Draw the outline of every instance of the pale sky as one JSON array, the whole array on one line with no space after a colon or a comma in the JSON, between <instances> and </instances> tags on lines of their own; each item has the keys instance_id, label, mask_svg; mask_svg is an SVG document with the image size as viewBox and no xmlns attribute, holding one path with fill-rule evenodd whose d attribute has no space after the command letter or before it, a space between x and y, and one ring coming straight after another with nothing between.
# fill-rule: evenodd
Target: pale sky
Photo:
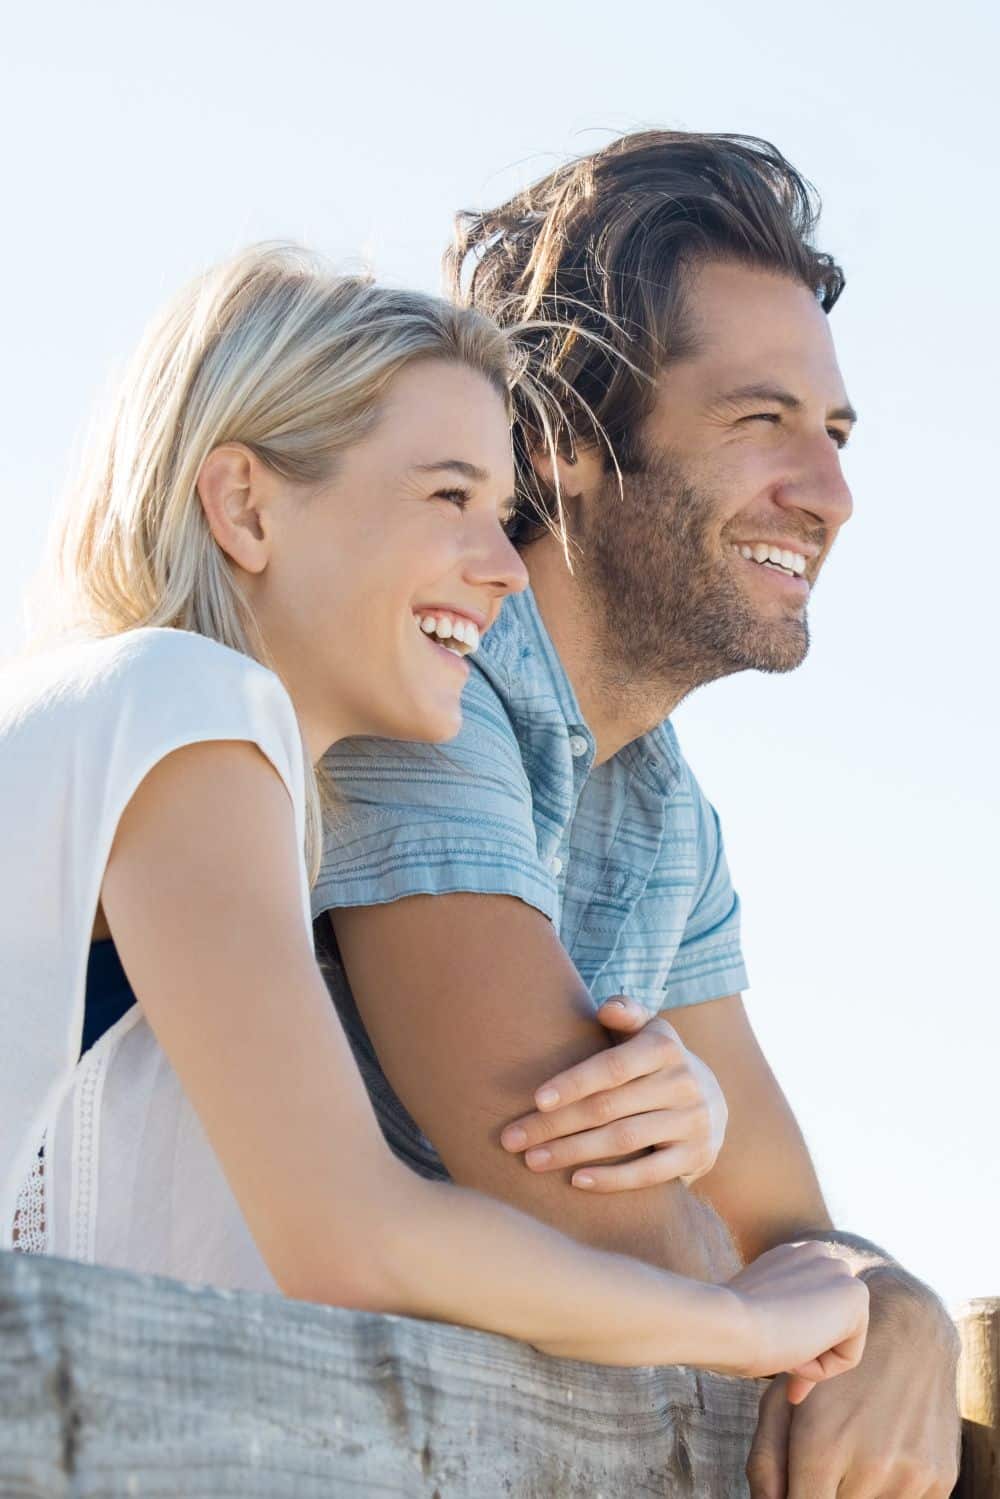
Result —
<instances>
[{"instance_id":1,"label":"pale sky","mask_svg":"<svg viewBox=\"0 0 1000 1499\"><path fill-rule=\"evenodd\" d=\"M858 509L827 567L813 607L814 647L807 665L789 678L742 677L704 689L676 714L683 746L722 817L733 875L742 896L752 1018L806 1132L838 1224L882 1242L951 1302L1000 1292L1000 1175L996 1162L1000 984L991 967L1000 852L994 583L1000 544L996 471L998 170L995 66L1000 40L993 0L958 0L947 7L851 0L820 10L783 0L752 8L734 0L506 2L492 11L454 4L336 6L313 0L70 4L62 0L8 17L0 66L0 121L6 146L0 503L6 540L0 559L0 651L19 641L19 603L86 414L158 305L198 268L254 239L297 238L383 279L434 290L453 210L495 203L572 153L585 153L624 130L649 125L756 133L772 139L819 187L826 206L819 240L846 265L849 287L831 319L849 392L862 420L845 458Z\"/></svg>"}]
</instances>

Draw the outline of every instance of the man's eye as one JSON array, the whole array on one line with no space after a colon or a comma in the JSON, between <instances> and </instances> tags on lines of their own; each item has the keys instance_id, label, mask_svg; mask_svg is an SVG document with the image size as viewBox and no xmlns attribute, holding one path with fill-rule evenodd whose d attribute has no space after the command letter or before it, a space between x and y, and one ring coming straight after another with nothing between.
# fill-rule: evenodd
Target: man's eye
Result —
<instances>
[{"instance_id":1,"label":"man's eye","mask_svg":"<svg viewBox=\"0 0 1000 1499\"><path fill-rule=\"evenodd\" d=\"M456 505L460 510L464 510L469 503L471 498L469 491L461 488L443 489L435 492L433 498L442 498L452 504Z\"/></svg>"},{"instance_id":2,"label":"man's eye","mask_svg":"<svg viewBox=\"0 0 1000 1499\"><path fill-rule=\"evenodd\" d=\"M763 421L777 424L781 422L781 417L779 413L754 413L742 419L745 421Z\"/></svg>"},{"instance_id":3,"label":"man's eye","mask_svg":"<svg viewBox=\"0 0 1000 1499\"><path fill-rule=\"evenodd\" d=\"M835 443L838 449L842 450L848 445L849 439L849 434L839 429L827 428L828 434Z\"/></svg>"}]
</instances>

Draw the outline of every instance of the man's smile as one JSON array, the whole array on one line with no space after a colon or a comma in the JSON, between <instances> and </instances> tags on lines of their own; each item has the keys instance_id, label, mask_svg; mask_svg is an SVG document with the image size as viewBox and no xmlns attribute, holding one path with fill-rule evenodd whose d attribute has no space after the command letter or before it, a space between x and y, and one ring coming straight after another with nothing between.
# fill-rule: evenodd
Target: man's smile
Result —
<instances>
[{"instance_id":1,"label":"man's smile","mask_svg":"<svg viewBox=\"0 0 1000 1499\"><path fill-rule=\"evenodd\" d=\"M809 548L808 554L790 545L784 546L770 542L748 540L743 542L731 543L731 550L742 560L759 572L767 572L778 578L785 579L795 587L796 591L808 590L810 585L805 575L809 562L818 554L814 548Z\"/></svg>"}]
</instances>

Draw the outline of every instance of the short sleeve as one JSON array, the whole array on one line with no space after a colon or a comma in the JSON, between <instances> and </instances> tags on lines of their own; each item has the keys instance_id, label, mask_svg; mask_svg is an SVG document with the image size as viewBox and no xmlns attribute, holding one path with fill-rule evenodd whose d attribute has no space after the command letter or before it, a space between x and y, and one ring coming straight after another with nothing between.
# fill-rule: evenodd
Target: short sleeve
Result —
<instances>
[{"instance_id":1,"label":"short sleeve","mask_svg":"<svg viewBox=\"0 0 1000 1499\"><path fill-rule=\"evenodd\" d=\"M697 831L697 859L700 881L663 994L662 1008L673 1008L706 1001L743 991L749 984L740 942L740 904L730 878L718 816L692 775L691 784Z\"/></svg>"},{"instance_id":2,"label":"short sleeve","mask_svg":"<svg viewBox=\"0 0 1000 1499\"><path fill-rule=\"evenodd\" d=\"M322 868L313 892L313 915L335 907L381 905L412 895L466 892L513 895L554 920L558 902L554 881L539 858L530 787L515 734L499 696L482 674L474 669L463 695L463 725L457 737L442 746L359 738L341 741L327 755L323 766L332 784L332 807L327 819Z\"/></svg>"},{"instance_id":3,"label":"short sleeve","mask_svg":"<svg viewBox=\"0 0 1000 1499\"><path fill-rule=\"evenodd\" d=\"M114 726L103 744L95 737L106 773L103 778L112 806L119 801L118 815L148 771L169 753L188 744L229 739L253 742L271 763L288 790L300 826L304 802L302 741L291 699L276 674L253 659L194 632L170 629L143 629L121 636L111 666L105 670L102 694L94 694L98 721Z\"/></svg>"}]
</instances>

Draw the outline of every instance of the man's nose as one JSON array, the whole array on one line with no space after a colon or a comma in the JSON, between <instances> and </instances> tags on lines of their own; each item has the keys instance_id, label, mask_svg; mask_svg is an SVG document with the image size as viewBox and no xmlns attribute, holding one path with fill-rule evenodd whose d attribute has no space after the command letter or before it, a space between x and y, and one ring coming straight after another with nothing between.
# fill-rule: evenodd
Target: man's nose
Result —
<instances>
[{"instance_id":1,"label":"man's nose","mask_svg":"<svg viewBox=\"0 0 1000 1499\"><path fill-rule=\"evenodd\" d=\"M498 598L522 592L529 584L528 572L520 555L498 523L484 519L478 527L465 558L464 571L468 580L480 587L488 587Z\"/></svg>"},{"instance_id":2,"label":"man's nose","mask_svg":"<svg viewBox=\"0 0 1000 1499\"><path fill-rule=\"evenodd\" d=\"M776 498L782 507L810 513L832 532L836 532L851 516L853 509L852 493L843 473L840 452L834 441L824 434L805 444L795 471L779 487Z\"/></svg>"}]
</instances>

